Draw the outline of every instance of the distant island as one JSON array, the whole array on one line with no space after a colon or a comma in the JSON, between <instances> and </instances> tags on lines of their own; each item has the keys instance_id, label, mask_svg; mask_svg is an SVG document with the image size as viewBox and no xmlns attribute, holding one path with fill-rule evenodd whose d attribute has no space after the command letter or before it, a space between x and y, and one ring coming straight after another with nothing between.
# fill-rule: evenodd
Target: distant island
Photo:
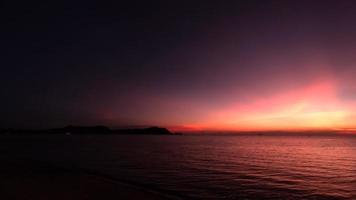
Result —
<instances>
[{"instance_id":1,"label":"distant island","mask_svg":"<svg viewBox=\"0 0 356 200\"><path fill-rule=\"evenodd\" d=\"M92 134L106 134L129 135L180 135L177 133L173 133L168 130L169 129L158 127L153 127L145 128L137 129L139 128L131 129L111 129L105 126L65 126L67 127L50 129L36 130L14 129L0 129L0 134L63 134L67 135Z\"/></svg>"}]
</instances>

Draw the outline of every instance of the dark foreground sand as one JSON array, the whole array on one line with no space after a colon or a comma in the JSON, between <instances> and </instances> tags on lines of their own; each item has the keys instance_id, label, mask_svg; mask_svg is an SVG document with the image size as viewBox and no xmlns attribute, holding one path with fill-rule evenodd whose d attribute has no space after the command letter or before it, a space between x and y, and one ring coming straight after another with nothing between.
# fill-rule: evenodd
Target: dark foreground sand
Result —
<instances>
[{"instance_id":1,"label":"dark foreground sand","mask_svg":"<svg viewBox=\"0 0 356 200\"><path fill-rule=\"evenodd\" d=\"M130 199L131 200L140 199L155 200L172 199L167 196L142 188L132 186L105 178L100 176L79 172L50 167L49 165L26 161L17 160L10 161L2 160L0 164L0 198L6 200L90 200L109 200L113 199L118 200Z\"/></svg>"}]
</instances>

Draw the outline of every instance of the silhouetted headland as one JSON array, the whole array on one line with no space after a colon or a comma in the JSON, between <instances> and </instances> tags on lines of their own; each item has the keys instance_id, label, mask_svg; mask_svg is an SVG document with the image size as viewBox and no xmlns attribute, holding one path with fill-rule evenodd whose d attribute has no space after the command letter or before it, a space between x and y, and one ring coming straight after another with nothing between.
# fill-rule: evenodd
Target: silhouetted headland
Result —
<instances>
[{"instance_id":1,"label":"silhouetted headland","mask_svg":"<svg viewBox=\"0 0 356 200\"><path fill-rule=\"evenodd\" d=\"M167 130L169 129L159 127L155 127L136 129L111 129L107 127L103 126L65 126L67 127L50 129L39 130L35 130L13 129L0 129L0 134L64 134L68 135L77 134L107 134L130 135L177 135Z\"/></svg>"}]
</instances>

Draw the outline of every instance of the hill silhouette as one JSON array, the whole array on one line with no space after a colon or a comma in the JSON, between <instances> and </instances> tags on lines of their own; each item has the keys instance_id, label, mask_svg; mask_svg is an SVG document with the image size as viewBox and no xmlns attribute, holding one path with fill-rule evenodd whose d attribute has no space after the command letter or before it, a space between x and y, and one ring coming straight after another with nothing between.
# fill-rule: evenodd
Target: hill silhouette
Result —
<instances>
[{"instance_id":1,"label":"hill silhouette","mask_svg":"<svg viewBox=\"0 0 356 200\"><path fill-rule=\"evenodd\" d=\"M108 134L129 135L173 135L173 133L168 130L169 129L158 127L154 127L138 129L111 129L105 126L74 126L70 125L62 128L47 129L41 130L7 129L0 129L0 134L64 134L68 135L77 134Z\"/></svg>"}]
</instances>

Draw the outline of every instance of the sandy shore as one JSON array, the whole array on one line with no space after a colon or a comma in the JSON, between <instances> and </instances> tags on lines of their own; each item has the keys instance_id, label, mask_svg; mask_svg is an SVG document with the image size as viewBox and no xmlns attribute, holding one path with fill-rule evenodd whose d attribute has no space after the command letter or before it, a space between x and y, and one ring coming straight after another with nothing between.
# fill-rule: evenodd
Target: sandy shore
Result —
<instances>
[{"instance_id":1,"label":"sandy shore","mask_svg":"<svg viewBox=\"0 0 356 200\"><path fill-rule=\"evenodd\" d=\"M12 200L85 200L94 200L129 199L131 200L138 199L157 200L172 199L167 196L144 189L115 181L99 176L86 173L78 172L51 167L49 165L32 162L16 160L17 161L6 161L2 160L0 168L0 187L1 199Z\"/></svg>"}]
</instances>

